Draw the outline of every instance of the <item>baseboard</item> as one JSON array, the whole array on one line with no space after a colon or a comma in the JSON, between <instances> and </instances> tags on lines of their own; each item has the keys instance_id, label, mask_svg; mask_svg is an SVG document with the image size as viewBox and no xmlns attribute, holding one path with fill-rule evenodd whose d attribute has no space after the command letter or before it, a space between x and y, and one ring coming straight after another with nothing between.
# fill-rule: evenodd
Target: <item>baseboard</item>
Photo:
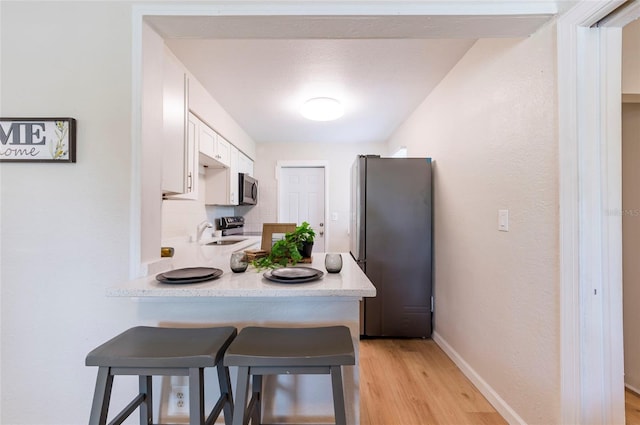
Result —
<instances>
[{"instance_id":1,"label":"baseboard","mask_svg":"<svg viewBox=\"0 0 640 425\"><path fill-rule=\"evenodd\" d=\"M625 388L629 390L639 396L640 396L640 389L634 387L626 383L625 384Z\"/></svg>"},{"instance_id":2,"label":"baseboard","mask_svg":"<svg viewBox=\"0 0 640 425\"><path fill-rule=\"evenodd\" d=\"M446 353L462 372L477 388L488 401L505 420L510 424L515 424L526 425L526 423L498 394L450 345L436 332L433 332L432 338L441 349Z\"/></svg>"}]
</instances>

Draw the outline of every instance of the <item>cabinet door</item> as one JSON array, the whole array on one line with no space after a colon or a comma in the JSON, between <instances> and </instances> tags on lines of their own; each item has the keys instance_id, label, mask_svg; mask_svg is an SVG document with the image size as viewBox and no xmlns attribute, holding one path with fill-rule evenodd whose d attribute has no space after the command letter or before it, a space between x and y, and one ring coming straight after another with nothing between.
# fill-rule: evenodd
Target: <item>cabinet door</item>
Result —
<instances>
[{"instance_id":1,"label":"cabinet door","mask_svg":"<svg viewBox=\"0 0 640 425\"><path fill-rule=\"evenodd\" d=\"M238 172L241 173L248 174L249 176L253 176L254 171L253 166L253 161L247 156L243 153L239 151Z\"/></svg>"},{"instance_id":2,"label":"cabinet door","mask_svg":"<svg viewBox=\"0 0 640 425\"><path fill-rule=\"evenodd\" d=\"M226 166L230 166L231 147L232 145L228 141L221 136L218 136L217 142L217 146L216 159L221 163Z\"/></svg>"},{"instance_id":3,"label":"cabinet door","mask_svg":"<svg viewBox=\"0 0 640 425\"><path fill-rule=\"evenodd\" d=\"M198 124L199 152L208 158L215 159L215 152L217 141L217 135L214 130L202 122L198 119ZM197 117L193 116L196 120Z\"/></svg>"},{"instance_id":4,"label":"cabinet door","mask_svg":"<svg viewBox=\"0 0 640 425\"><path fill-rule=\"evenodd\" d=\"M219 136L215 131L202 121L199 121L199 133L198 131L199 139L200 151L199 155L200 163L206 167L217 168L223 168L226 166L217 159L217 149Z\"/></svg>"},{"instance_id":5,"label":"cabinet door","mask_svg":"<svg viewBox=\"0 0 640 425\"><path fill-rule=\"evenodd\" d=\"M169 53L165 52L163 67L163 136L162 145L163 153L162 186L163 194L176 194L185 193L187 186L187 157L186 146L187 100L186 96L187 90L187 77L181 66Z\"/></svg>"},{"instance_id":6,"label":"cabinet door","mask_svg":"<svg viewBox=\"0 0 640 425\"><path fill-rule=\"evenodd\" d=\"M239 151L235 146L231 145L230 148L229 173L229 205L238 205L239 203L238 189L239 189L238 173L239 165Z\"/></svg>"},{"instance_id":7,"label":"cabinet door","mask_svg":"<svg viewBox=\"0 0 640 425\"><path fill-rule=\"evenodd\" d=\"M183 194L171 195L166 196L167 199L177 199L198 200L198 181L199 177L198 173L199 159L199 145L198 134L199 120L190 113L187 124L187 141L185 145L186 169L185 190Z\"/></svg>"}]
</instances>

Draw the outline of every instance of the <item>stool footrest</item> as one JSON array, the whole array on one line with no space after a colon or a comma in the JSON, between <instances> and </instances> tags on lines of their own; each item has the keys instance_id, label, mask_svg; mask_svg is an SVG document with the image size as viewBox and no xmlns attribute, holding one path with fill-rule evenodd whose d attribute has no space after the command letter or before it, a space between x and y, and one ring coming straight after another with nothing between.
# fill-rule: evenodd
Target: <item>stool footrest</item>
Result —
<instances>
[{"instance_id":1,"label":"stool footrest","mask_svg":"<svg viewBox=\"0 0 640 425\"><path fill-rule=\"evenodd\" d=\"M260 399L259 394L253 393L253 394L246 409L245 415L245 419L243 425L247 425L252 417L255 410L258 406L257 403L259 403Z\"/></svg>"},{"instance_id":2,"label":"stool footrest","mask_svg":"<svg viewBox=\"0 0 640 425\"><path fill-rule=\"evenodd\" d=\"M289 367L283 366L276 366L272 367L266 366L254 366L250 368L252 375L277 375L300 374L304 375L309 374L329 374L331 370L331 366L293 366Z\"/></svg>"},{"instance_id":3,"label":"stool footrest","mask_svg":"<svg viewBox=\"0 0 640 425\"><path fill-rule=\"evenodd\" d=\"M216 403L208 417L204 425L213 425L215 421L218 417L222 411L226 403L229 402L229 398L228 394L224 394L219 397Z\"/></svg>"},{"instance_id":4,"label":"stool footrest","mask_svg":"<svg viewBox=\"0 0 640 425\"><path fill-rule=\"evenodd\" d=\"M146 398L146 394L138 394L121 412L117 414L114 418L108 425L120 425L144 402Z\"/></svg>"}]
</instances>

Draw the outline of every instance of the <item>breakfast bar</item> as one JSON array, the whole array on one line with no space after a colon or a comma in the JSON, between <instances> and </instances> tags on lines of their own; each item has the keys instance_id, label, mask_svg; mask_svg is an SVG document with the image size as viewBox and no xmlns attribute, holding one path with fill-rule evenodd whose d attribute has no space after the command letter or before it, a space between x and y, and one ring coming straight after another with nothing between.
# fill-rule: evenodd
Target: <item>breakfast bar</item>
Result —
<instances>
[{"instance_id":1,"label":"breakfast bar","mask_svg":"<svg viewBox=\"0 0 640 425\"><path fill-rule=\"evenodd\" d=\"M154 274L108 288L107 295L114 297L130 297L135 301L139 316L144 321L155 321L155 326L203 326L232 325L240 329L248 326L303 327L345 325L350 329L357 359L359 347L360 323L360 302L363 297L375 297L376 289L348 253L342 253L343 267L339 273L327 273L324 264L325 253L313 253L311 264L299 264L325 272L321 278L312 282L291 284L272 282L263 277L266 270L258 270L250 265L244 273L232 273L229 264L230 253L253 245L250 238L235 245L217 246L195 243L174 244L176 256L165 264L166 270L190 267L209 267L221 269L224 273L218 278L200 283L180 284L159 283ZM265 423L315 423L332 422L333 414L330 377L324 375L299 375L295 376L267 376L264 382L263 418ZM344 381L347 424L359 424L359 361L356 365L344 367ZM164 406L160 406L160 419L169 414ZM158 318L158 302L162 305L162 319ZM235 371L231 370L234 384Z\"/></svg>"}]
</instances>

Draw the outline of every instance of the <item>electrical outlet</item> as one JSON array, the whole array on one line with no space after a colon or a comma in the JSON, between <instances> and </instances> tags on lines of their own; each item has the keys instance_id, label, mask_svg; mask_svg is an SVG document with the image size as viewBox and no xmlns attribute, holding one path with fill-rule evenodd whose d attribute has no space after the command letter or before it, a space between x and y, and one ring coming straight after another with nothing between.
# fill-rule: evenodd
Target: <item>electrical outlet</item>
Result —
<instances>
[{"instance_id":1,"label":"electrical outlet","mask_svg":"<svg viewBox=\"0 0 640 425\"><path fill-rule=\"evenodd\" d=\"M189 415L189 391L188 386L171 386L171 392L169 396L169 404L167 413L171 416L181 415L185 414Z\"/></svg>"}]
</instances>

